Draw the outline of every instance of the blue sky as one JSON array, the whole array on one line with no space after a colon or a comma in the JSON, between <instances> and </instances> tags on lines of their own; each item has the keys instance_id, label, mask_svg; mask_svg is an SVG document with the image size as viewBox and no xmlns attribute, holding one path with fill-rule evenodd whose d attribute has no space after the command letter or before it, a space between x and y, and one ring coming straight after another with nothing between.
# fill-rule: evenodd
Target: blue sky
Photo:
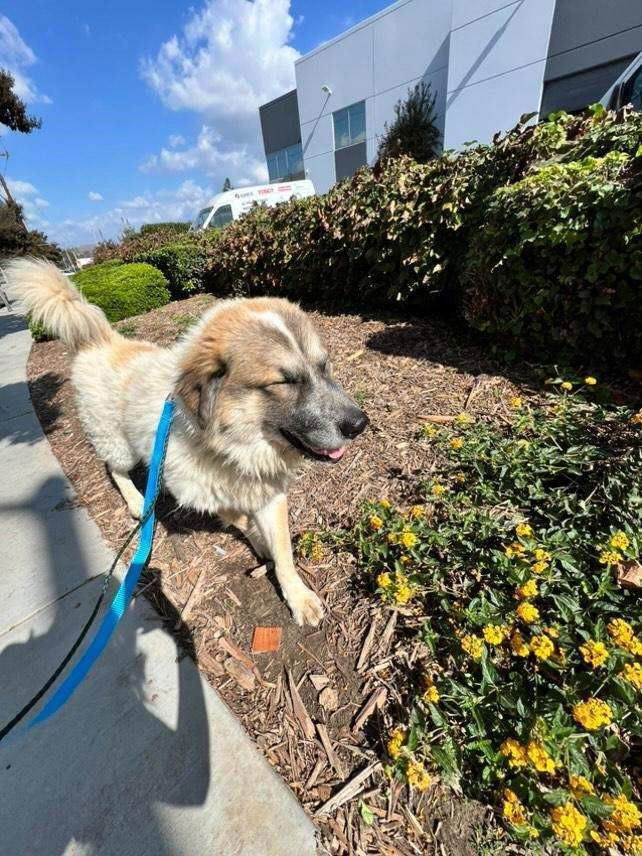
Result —
<instances>
[{"instance_id":1,"label":"blue sky","mask_svg":"<svg viewBox=\"0 0 642 856\"><path fill-rule=\"evenodd\" d=\"M301 0L209 0L192 5L148 0L97 2L70 0L56 4L48 0L5 0L0 18L0 67L9 68L16 78L16 88L33 113L42 117L44 127L28 136L4 131L0 145L11 153L5 173L30 222L63 244L95 241L99 233L111 238L121 231L123 216L133 225L164 219L187 219L229 177L236 183L257 183L266 175L258 121L258 105L294 86L294 59L389 4L386 0L359 0L352 2Z\"/></svg>"}]
</instances>

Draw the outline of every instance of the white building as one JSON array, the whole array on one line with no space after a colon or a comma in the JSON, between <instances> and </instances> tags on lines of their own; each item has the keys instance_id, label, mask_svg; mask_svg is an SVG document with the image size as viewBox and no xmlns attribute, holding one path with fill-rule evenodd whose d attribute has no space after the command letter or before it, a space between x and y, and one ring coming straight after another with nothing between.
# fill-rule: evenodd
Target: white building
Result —
<instances>
[{"instance_id":1,"label":"white building","mask_svg":"<svg viewBox=\"0 0 642 856\"><path fill-rule=\"evenodd\" d=\"M445 148L459 149L469 140L489 141L496 132L514 126L521 115L530 111L544 115L556 109L578 110L599 99L642 47L642 0L453 0L401 0L298 59L295 65L296 89L260 108L264 144L271 181L308 177L321 193L365 163L373 163L385 123L394 118L393 106L423 79L436 95L437 118Z\"/></svg>"}]
</instances>

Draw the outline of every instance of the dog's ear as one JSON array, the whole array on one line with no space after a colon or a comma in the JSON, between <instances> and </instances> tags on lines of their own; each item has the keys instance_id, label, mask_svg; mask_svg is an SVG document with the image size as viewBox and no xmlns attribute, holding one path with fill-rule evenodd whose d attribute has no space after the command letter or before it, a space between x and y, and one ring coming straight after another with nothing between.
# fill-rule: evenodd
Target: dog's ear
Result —
<instances>
[{"instance_id":1,"label":"dog's ear","mask_svg":"<svg viewBox=\"0 0 642 856\"><path fill-rule=\"evenodd\" d=\"M187 367L180 376L175 389L176 394L180 396L185 404L195 417L200 428L204 429L212 419L219 387L225 374L225 366L221 363L216 368L200 366L191 368Z\"/></svg>"}]
</instances>

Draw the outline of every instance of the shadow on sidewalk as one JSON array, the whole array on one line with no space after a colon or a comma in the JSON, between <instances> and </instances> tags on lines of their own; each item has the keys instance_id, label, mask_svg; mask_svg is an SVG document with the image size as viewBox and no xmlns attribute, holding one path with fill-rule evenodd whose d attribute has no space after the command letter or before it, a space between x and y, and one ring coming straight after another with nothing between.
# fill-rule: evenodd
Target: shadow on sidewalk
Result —
<instances>
[{"instance_id":1,"label":"shadow on sidewalk","mask_svg":"<svg viewBox=\"0 0 642 856\"><path fill-rule=\"evenodd\" d=\"M109 856L163 856L175 853L167 816L160 818L161 806L196 807L205 803L210 783L210 755L207 713L198 671L167 641L177 656L167 674L167 652L147 663L145 638L160 627L162 621L140 597L128 612L98 663L64 708L47 723L0 749L0 826L3 852L19 856L36 853L40 856L60 856L67 853ZM0 528L24 516L29 527L44 529L49 567L42 569L49 606L28 618L0 636L0 726L10 719L45 682L73 642L96 600L101 580L88 578L107 569L86 566L72 511L63 507L58 514L51 514L56 499L64 492L66 483L60 478L49 478L24 504L0 504ZM60 583L59 563L75 563L82 572L78 576L78 587L66 593ZM20 568L11 568L3 586L9 597L21 590ZM169 602L163 603L163 615L176 621L178 616ZM187 637L185 654L193 655L191 637ZM177 691L177 709L170 703Z\"/></svg>"}]
</instances>

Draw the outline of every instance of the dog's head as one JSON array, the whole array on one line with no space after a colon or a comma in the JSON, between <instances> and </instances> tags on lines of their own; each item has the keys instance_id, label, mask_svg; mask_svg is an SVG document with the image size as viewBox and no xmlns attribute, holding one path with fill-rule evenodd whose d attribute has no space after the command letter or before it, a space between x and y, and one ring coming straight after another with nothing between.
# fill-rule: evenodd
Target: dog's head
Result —
<instances>
[{"instance_id":1,"label":"dog's head","mask_svg":"<svg viewBox=\"0 0 642 856\"><path fill-rule=\"evenodd\" d=\"M204 443L214 450L235 457L240 464L248 456L268 458L275 453L287 462L303 457L332 462L340 461L348 442L363 431L369 419L333 378L327 353L309 318L294 304L282 299L259 298L223 301L211 310L189 334L181 346L179 375L176 387Z\"/></svg>"}]
</instances>

